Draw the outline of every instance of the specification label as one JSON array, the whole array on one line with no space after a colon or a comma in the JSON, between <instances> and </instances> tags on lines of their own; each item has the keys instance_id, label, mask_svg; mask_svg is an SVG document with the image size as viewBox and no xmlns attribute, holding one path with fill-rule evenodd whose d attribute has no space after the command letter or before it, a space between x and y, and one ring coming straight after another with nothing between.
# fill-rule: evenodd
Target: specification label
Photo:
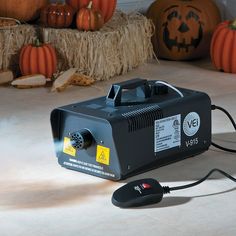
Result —
<instances>
[{"instance_id":1,"label":"specification label","mask_svg":"<svg viewBox=\"0 0 236 236\"><path fill-rule=\"evenodd\" d=\"M170 149L179 146L181 146L181 114L173 116L158 120L155 121L155 135L154 142L155 153Z\"/></svg>"}]
</instances>

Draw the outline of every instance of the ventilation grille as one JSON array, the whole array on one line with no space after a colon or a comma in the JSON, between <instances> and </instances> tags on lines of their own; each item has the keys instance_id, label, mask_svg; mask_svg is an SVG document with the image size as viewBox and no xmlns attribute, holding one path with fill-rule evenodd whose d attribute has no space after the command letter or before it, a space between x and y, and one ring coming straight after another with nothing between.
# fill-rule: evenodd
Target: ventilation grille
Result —
<instances>
[{"instance_id":1,"label":"ventilation grille","mask_svg":"<svg viewBox=\"0 0 236 236\"><path fill-rule=\"evenodd\" d=\"M123 117L125 117L128 123L128 130L129 132L133 132L137 130L149 127L154 126L154 122L155 120L163 118L163 115L161 110L159 106L157 105L152 105L154 106L150 106L146 107L133 111L125 113L122 114Z\"/></svg>"}]
</instances>

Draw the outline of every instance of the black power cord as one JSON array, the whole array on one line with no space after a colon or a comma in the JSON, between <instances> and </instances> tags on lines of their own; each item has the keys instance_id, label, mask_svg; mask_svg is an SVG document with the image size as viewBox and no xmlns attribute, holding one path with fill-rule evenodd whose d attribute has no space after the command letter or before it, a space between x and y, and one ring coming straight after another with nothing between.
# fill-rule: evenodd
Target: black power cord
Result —
<instances>
[{"instance_id":1,"label":"black power cord","mask_svg":"<svg viewBox=\"0 0 236 236\"><path fill-rule=\"evenodd\" d=\"M188 188L193 187L200 184L206 180L212 173L217 172L221 173L221 174L235 182L236 182L236 179L230 175L223 171L219 169L213 169L203 178L194 183L182 186L174 187L171 188L167 187L163 187L163 189L171 191L179 190ZM228 111L221 107L219 106L213 105L211 106L212 110L219 110L226 114L227 116L230 120L235 130L236 130L236 124L233 118ZM212 142L212 146L213 146L224 151L235 153L236 153L236 150L231 149L223 147L219 145Z\"/></svg>"},{"instance_id":2,"label":"black power cord","mask_svg":"<svg viewBox=\"0 0 236 236\"><path fill-rule=\"evenodd\" d=\"M193 183L185 185L175 187L163 186L156 180L151 178L132 181L118 189L113 193L112 199L112 203L116 206L123 208L136 207L159 203L163 199L163 195L171 192L172 191L180 190L190 188L200 184L203 182L211 175L215 172L218 172L228 178L234 182L236 182L236 178L223 171L219 169L212 169L206 176L199 180Z\"/></svg>"},{"instance_id":3,"label":"black power cord","mask_svg":"<svg viewBox=\"0 0 236 236\"><path fill-rule=\"evenodd\" d=\"M214 172L218 172L231 180L235 182L236 182L236 178L235 178L227 173L219 169L212 169L206 176L199 180L193 183L181 186L173 187L162 187L170 191L174 191L184 189L193 187L200 184L209 178Z\"/></svg>"},{"instance_id":4,"label":"black power cord","mask_svg":"<svg viewBox=\"0 0 236 236\"><path fill-rule=\"evenodd\" d=\"M229 113L228 111L221 107L214 105L212 105L211 108L213 110L219 110L226 114L227 116L230 120L235 130L236 130L236 124L233 118ZM236 153L236 150L231 149L223 147L213 142L212 141L212 146L213 146L219 149L227 152Z\"/></svg>"}]
</instances>

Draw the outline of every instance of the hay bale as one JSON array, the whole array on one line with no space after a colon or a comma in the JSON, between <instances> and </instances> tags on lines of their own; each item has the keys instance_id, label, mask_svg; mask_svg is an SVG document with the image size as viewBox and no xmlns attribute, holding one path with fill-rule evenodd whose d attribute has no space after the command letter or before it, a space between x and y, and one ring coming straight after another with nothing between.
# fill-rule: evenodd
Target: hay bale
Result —
<instances>
[{"instance_id":1,"label":"hay bale","mask_svg":"<svg viewBox=\"0 0 236 236\"><path fill-rule=\"evenodd\" d=\"M19 68L19 53L22 46L28 43L32 43L34 39L35 41L36 35L36 30L33 26L27 25L17 25L19 26L7 27L9 28L0 29L0 70L3 70L10 69L16 73L18 72Z\"/></svg>"},{"instance_id":2,"label":"hay bale","mask_svg":"<svg viewBox=\"0 0 236 236\"><path fill-rule=\"evenodd\" d=\"M59 58L59 70L66 70L70 68L78 68L79 72L83 73L98 80L106 80L116 75L124 74L133 68L145 62L149 59L153 57L153 49L151 39L154 30L153 23L144 16L138 13L127 15L121 12L116 12L111 21L106 24L100 31L94 32L83 32L76 29L60 29L42 28L43 40L52 44L57 50Z\"/></svg>"}]
</instances>

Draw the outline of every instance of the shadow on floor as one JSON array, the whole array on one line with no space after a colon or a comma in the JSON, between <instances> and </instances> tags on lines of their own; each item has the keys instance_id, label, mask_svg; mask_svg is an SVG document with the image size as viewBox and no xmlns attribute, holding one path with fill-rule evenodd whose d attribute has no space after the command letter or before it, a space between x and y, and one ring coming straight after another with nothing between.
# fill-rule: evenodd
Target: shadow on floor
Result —
<instances>
[{"instance_id":1,"label":"shadow on floor","mask_svg":"<svg viewBox=\"0 0 236 236\"><path fill-rule=\"evenodd\" d=\"M109 188L114 184L113 182L104 180L104 181L100 183L90 184L80 184L73 186L60 186L55 183L45 182L23 183L19 183L15 182L10 184L8 183L0 183L1 188L0 193L0 207L7 209L27 209L50 208L57 207L74 203L80 204L91 200L92 197L96 196L109 194Z\"/></svg>"}]
</instances>

